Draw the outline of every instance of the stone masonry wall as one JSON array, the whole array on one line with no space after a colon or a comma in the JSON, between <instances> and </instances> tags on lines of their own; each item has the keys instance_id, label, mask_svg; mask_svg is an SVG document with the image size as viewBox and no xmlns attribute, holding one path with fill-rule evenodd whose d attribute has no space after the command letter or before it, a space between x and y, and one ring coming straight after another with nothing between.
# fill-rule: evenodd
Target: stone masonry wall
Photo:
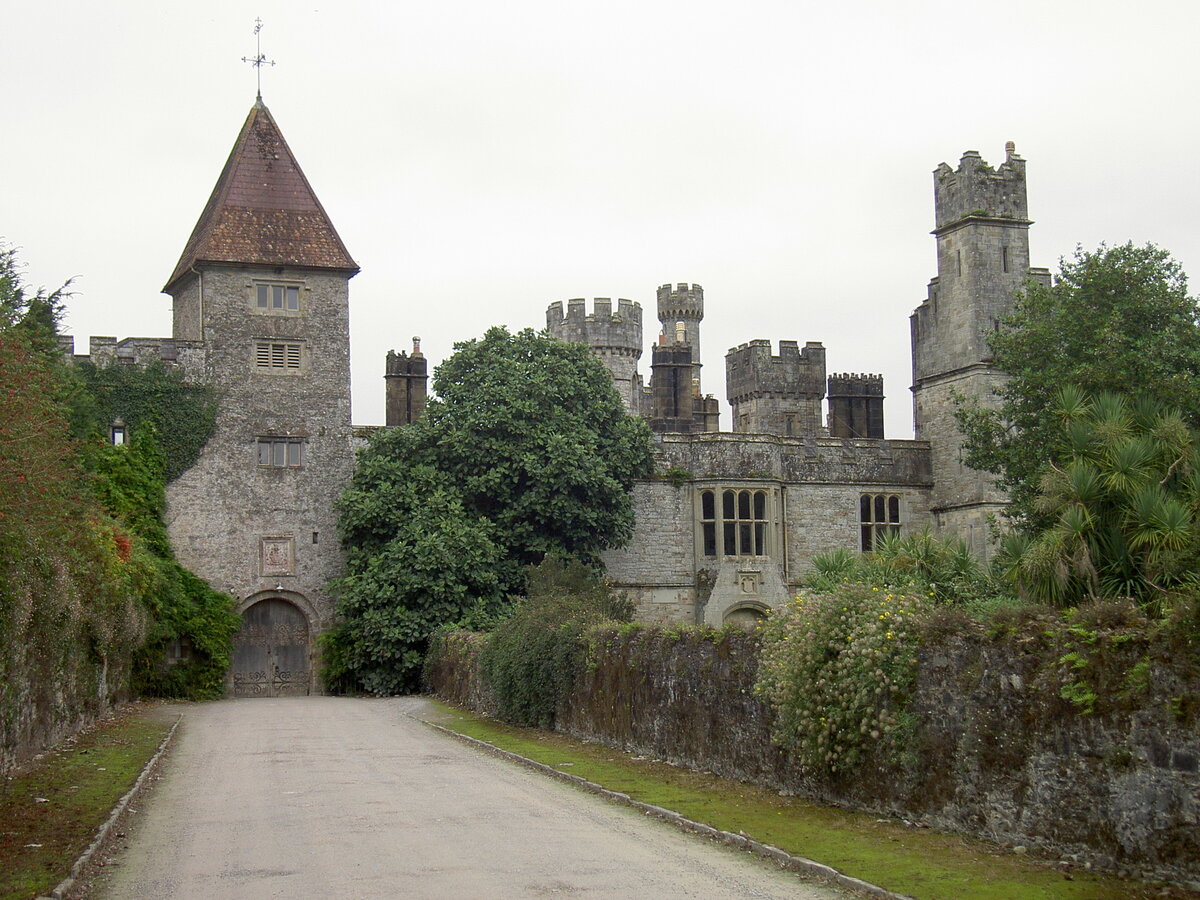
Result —
<instances>
[{"instance_id":1,"label":"stone masonry wall","mask_svg":"<svg viewBox=\"0 0 1200 900\"><path fill-rule=\"evenodd\" d=\"M972 397L992 397L1004 382L1001 374L983 367L976 367L924 386L914 395L921 438L930 444L930 464L934 478L931 508L935 510L935 528L958 536L978 552L988 544L987 516L1001 510L1006 503L1006 495L995 486L995 476L967 466L962 460L962 433L954 417L956 395ZM968 526L976 520L984 522L978 533Z\"/></svg>"},{"instance_id":2,"label":"stone masonry wall","mask_svg":"<svg viewBox=\"0 0 1200 900\"><path fill-rule=\"evenodd\" d=\"M908 767L870 760L841 779L805 777L790 756L771 741L772 712L753 695L759 651L754 634L607 629L595 634L594 653L559 711L556 729L580 738L827 802L924 822L948 830L1030 847L1116 871L1179 882L1200 880L1200 734L1167 710L1170 697L1200 689L1185 665L1157 672L1149 693L1134 708L1118 713L1083 715L1058 696L1058 682L1038 678L1039 662L1026 641L997 641L981 635L955 634L922 651L917 692L911 707L919 721ZM431 686L440 696L469 704L485 692L463 683L462 672L475 672L470 658L443 660Z\"/></svg>"},{"instance_id":3,"label":"stone masonry wall","mask_svg":"<svg viewBox=\"0 0 1200 900\"><path fill-rule=\"evenodd\" d=\"M636 603L639 619L657 622L694 623L696 568L693 524L692 491L689 485L676 485L663 480L635 483L632 493L635 512L635 530L633 538L625 548L604 552L603 559L607 572Z\"/></svg>"},{"instance_id":4,"label":"stone masonry wall","mask_svg":"<svg viewBox=\"0 0 1200 900\"><path fill-rule=\"evenodd\" d=\"M923 442L824 438L788 438L763 434L702 433L657 435L657 465L661 478L634 486L635 533L627 547L602 555L608 577L635 601L640 621L722 625L725 616L743 603L763 609L783 603L815 554L838 546L855 551L861 548L859 499L862 493L896 495L900 500L902 528L915 533L930 525L929 446ZM765 490L771 498L770 550L766 556L704 556L699 539L699 492L726 488ZM748 573L759 585L752 597L741 587Z\"/></svg>"}]
</instances>

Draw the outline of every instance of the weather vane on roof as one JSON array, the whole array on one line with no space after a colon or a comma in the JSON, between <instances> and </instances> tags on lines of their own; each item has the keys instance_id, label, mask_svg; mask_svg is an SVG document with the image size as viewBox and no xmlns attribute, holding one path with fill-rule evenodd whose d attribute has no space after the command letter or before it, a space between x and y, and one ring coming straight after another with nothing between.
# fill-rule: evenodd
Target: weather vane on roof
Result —
<instances>
[{"instance_id":1,"label":"weather vane on roof","mask_svg":"<svg viewBox=\"0 0 1200 900\"><path fill-rule=\"evenodd\" d=\"M267 60L265 56L261 51L261 39L260 35L263 24L261 18L256 18L255 23L254 33L256 37L256 56L252 58L243 57L242 61L253 65L256 69L257 85L257 99L261 102L261 69L263 65L275 66L275 60Z\"/></svg>"}]
</instances>

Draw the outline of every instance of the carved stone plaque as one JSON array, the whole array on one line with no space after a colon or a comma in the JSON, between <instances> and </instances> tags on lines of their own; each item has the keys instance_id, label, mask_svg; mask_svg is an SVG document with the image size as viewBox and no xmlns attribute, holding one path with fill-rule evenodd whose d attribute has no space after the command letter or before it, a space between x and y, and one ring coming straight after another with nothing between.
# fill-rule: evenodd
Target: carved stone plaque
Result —
<instances>
[{"instance_id":1,"label":"carved stone plaque","mask_svg":"<svg viewBox=\"0 0 1200 900\"><path fill-rule=\"evenodd\" d=\"M265 537L261 539L260 554L260 569L262 577L281 576L291 576L295 574L295 544L293 536L285 537Z\"/></svg>"}]
</instances>

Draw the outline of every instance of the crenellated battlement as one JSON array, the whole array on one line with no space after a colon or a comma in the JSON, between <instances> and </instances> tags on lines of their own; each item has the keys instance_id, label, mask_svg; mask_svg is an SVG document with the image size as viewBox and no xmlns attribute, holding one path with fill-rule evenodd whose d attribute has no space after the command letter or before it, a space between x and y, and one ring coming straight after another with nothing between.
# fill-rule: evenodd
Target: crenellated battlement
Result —
<instances>
[{"instance_id":1,"label":"crenellated battlement","mask_svg":"<svg viewBox=\"0 0 1200 900\"><path fill-rule=\"evenodd\" d=\"M825 349L820 342L807 342L802 349L796 341L780 340L778 355L773 355L770 340L757 339L728 350L726 357L727 397L732 406L734 430L743 433L765 433L793 436L821 434L823 429L821 410L826 386Z\"/></svg>"},{"instance_id":2,"label":"crenellated battlement","mask_svg":"<svg viewBox=\"0 0 1200 900\"><path fill-rule=\"evenodd\" d=\"M585 299L571 299L566 302L565 313L563 301L555 301L547 307L547 330L553 336L565 341L584 343L599 353L624 355L639 358L642 352L642 310L639 303L625 299L618 299L615 313L610 298L596 298L592 301L593 311L589 313Z\"/></svg>"},{"instance_id":3,"label":"crenellated battlement","mask_svg":"<svg viewBox=\"0 0 1200 900\"><path fill-rule=\"evenodd\" d=\"M585 299L577 298L566 301L565 312L563 301L552 302L547 309L547 330L550 335L564 341L586 344L611 374L616 388L627 410L635 414L641 410L643 388L636 366L642 353L642 310L639 303L625 299L619 299L614 313L611 298L595 298L592 302L593 311L589 313Z\"/></svg>"},{"instance_id":4,"label":"crenellated battlement","mask_svg":"<svg viewBox=\"0 0 1200 900\"><path fill-rule=\"evenodd\" d=\"M1016 223L1028 224L1025 160L1016 154L1014 142L1007 142L1005 161L994 169L974 149L964 152L957 169L952 169L944 162L934 170L935 190L936 232L969 218L1012 220Z\"/></svg>"},{"instance_id":5,"label":"crenellated battlement","mask_svg":"<svg viewBox=\"0 0 1200 900\"><path fill-rule=\"evenodd\" d=\"M828 394L831 398L836 395L857 396L883 396L883 376L879 374L857 373L835 373L828 376Z\"/></svg>"},{"instance_id":6,"label":"crenellated battlement","mask_svg":"<svg viewBox=\"0 0 1200 900\"><path fill-rule=\"evenodd\" d=\"M657 291L658 318L663 324L672 323L677 320L691 320L698 321L703 319L704 298L702 285L698 284L679 283L673 286L669 283L660 286Z\"/></svg>"},{"instance_id":7,"label":"crenellated battlement","mask_svg":"<svg viewBox=\"0 0 1200 900\"><path fill-rule=\"evenodd\" d=\"M759 339L738 345L727 352L726 361L728 399L735 404L761 394L769 394L775 397L823 397L825 392L825 349L820 342L808 342L802 349L796 340L780 340L778 355L772 355L772 341Z\"/></svg>"},{"instance_id":8,"label":"crenellated battlement","mask_svg":"<svg viewBox=\"0 0 1200 900\"><path fill-rule=\"evenodd\" d=\"M699 367L701 359L700 324L703 317L704 298L702 285L697 284L679 283L673 286L669 283L660 286L657 291L657 310L663 333L674 336L677 323L683 322L686 330L687 342L691 347L692 362Z\"/></svg>"},{"instance_id":9,"label":"crenellated battlement","mask_svg":"<svg viewBox=\"0 0 1200 900\"><path fill-rule=\"evenodd\" d=\"M58 338L59 349L63 356L72 359L89 361L99 368L113 364L144 365L154 361L160 361L169 366L181 362L180 350L194 347L192 342L180 341L170 338L154 338L132 337L119 340L110 336L90 336L87 354L76 354L74 336L61 334Z\"/></svg>"}]
</instances>

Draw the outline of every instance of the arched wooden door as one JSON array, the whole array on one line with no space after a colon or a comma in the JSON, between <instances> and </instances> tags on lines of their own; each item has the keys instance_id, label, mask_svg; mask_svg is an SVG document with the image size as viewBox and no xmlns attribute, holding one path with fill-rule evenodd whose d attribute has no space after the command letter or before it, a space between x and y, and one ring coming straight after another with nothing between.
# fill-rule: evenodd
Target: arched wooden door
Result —
<instances>
[{"instance_id":1,"label":"arched wooden door","mask_svg":"<svg viewBox=\"0 0 1200 900\"><path fill-rule=\"evenodd\" d=\"M294 604L284 599L273 597L261 600L248 607L242 614L242 627L233 639L232 684L234 697L271 697L309 694L310 681L309 658L309 627L304 613Z\"/></svg>"}]
</instances>

